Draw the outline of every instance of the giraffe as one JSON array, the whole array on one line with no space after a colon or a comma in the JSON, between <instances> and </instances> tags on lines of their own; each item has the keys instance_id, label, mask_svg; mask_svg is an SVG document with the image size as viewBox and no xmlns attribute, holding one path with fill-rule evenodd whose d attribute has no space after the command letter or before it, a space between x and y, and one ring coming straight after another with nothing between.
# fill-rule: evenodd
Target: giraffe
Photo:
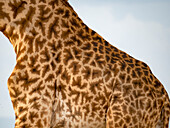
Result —
<instances>
[{"instance_id":1,"label":"giraffe","mask_svg":"<svg viewBox=\"0 0 170 128\"><path fill-rule=\"evenodd\" d=\"M0 0L0 31L10 40L16 54L16 65L8 80L8 88L15 113L16 119L15 124L15 128L168 128L170 112L170 104L168 95L162 84L153 74L149 67L145 63L134 58L124 52L113 46L85 24L78 16L67 0Z\"/></svg>"}]
</instances>

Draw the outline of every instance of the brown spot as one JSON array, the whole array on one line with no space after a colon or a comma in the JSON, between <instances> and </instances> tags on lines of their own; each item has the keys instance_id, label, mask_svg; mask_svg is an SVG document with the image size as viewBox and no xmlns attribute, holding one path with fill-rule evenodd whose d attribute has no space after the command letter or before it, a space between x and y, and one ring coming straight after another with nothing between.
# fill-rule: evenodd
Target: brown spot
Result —
<instances>
[{"instance_id":1,"label":"brown spot","mask_svg":"<svg viewBox=\"0 0 170 128\"><path fill-rule=\"evenodd\" d=\"M70 16L70 11L68 10L66 10L64 16L63 14L63 18L68 19Z\"/></svg>"},{"instance_id":2,"label":"brown spot","mask_svg":"<svg viewBox=\"0 0 170 128\"><path fill-rule=\"evenodd\" d=\"M47 64L48 65L44 65L42 68L42 77L43 77L51 70L49 65Z\"/></svg>"},{"instance_id":3,"label":"brown spot","mask_svg":"<svg viewBox=\"0 0 170 128\"><path fill-rule=\"evenodd\" d=\"M48 37L47 35L48 39L51 39L53 35L56 39L57 38L59 37L59 35L60 31L57 31L57 27L59 27L58 23L59 25L59 18L57 17L55 17L54 21L49 25L48 30Z\"/></svg>"},{"instance_id":4,"label":"brown spot","mask_svg":"<svg viewBox=\"0 0 170 128\"><path fill-rule=\"evenodd\" d=\"M18 1L14 0L12 4L12 2L8 2L10 3L8 4L11 9L13 12L13 18L15 19L19 13L23 13L21 12L25 9L24 5L28 3L26 1L22 1L16 2Z\"/></svg>"},{"instance_id":5,"label":"brown spot","mask_svg":"<svg viewBox=\"0 0 170 128\"><path fill-rule=\"evenodd\" d=\"M118 70L117 65L114 65L113 69L112 67L113 74L114 72L114 77L116 77L118 75L119 69Z\"/></svg>"},{"instance_id":6,"label":"brown spot","mask_svg":"<svg viewBox=\"0 0 170 128\"><path fill-rule=\"evenodd\" d=\"M40 122L42 122L40 118L36 123L36 127L41 128L43 127L43 124Z\"/></svg>"},{"instance_id":7,"label":"brown spot","mask_svg":"<svg viewBox=\"0 0 170 128\"><path fill-rule=\"evenodd\" d=\"M33 18L36 11L36 8L35 8L31 6L30 5L28 13L26 15L26 20L32 23Z\"/></svg>"},{"instance_id":8,"label":"brown spot","mask_svg":"<svg viewBox=\"0 0 170 128\"><path fill-rule=\"evenodd\" d=\"M95 68L92 72L92 79L98 78L102 76L102 72L101 71L96 69L95 71Z\"/></svg>"},{"instance_id":9,"label":"brown spot","mask_svg":"<svg viewBox=\"0 0 170 128\"><path fill-rule=\"evenodd\" d=\"M127 105L123 104L122 106L121 104L123 115L124 113L124 116L128 114Z\"/></svg>"},{"instance_id":10,"label":"brown spot","mask_svg":"<svg viewBox=\"0 0 170 128\"><path fill-rule=\"evenodd\" d=\"M75 28L79 28L80 26L78 21L74 18L71 19L71 23Z\"/></svg>"},{"instance_id":11,"label":"brown spot","mask_svg":"<svg viewBox=\"0 0 170 128\"><path fill-rule=\"evenodd\" d=\"M129 74L126 79L126 83L131 83L131 78Z\"/></svg>"},{"instance_id":12,"label":"brown spot","mask_svg":"<svg viewBox=\"0 0 170 128\"><path fill-rule=\"evenodd\" d=\"M91 103L91 108L93 112L97 112L101 109L98 103L94 102ZM95 115L92 115L93 118Z\"/></svg>"},{"instance_id":13,"label":"brown spot","mask_svg":"<svg viewBox=\"0 0 170 128\"><path fill-rule=\"evenodd\" d=\"M133 70L131 75L133 79L134 78L137 78L137 75L135 71Z\"/></svg>"},{"instance_id":14,"label":"brown spot","mask_svg":"<svg viewBox=\"0 0 170 128\"><path fill-rule=\"evenodd\" d=\"M122 95L119 93L115 94L113 94L112 99L113 97L112 102L115 104L120 103L121 104L123 102Z\"/></svg>"},{"instance_id":15,"label":"brown spot","mask_svg":"<svg viewBox=\"0 0 170 128\"><path fill-rule=\"evenodd\" d=\"M148 79L146 77L142 77L142 79L147 86L148 84Z\"/></svg>"},{"instance_id":16,"label":"brown spot","mask_svg":"<svg viewBox=\"0 0 170 128\"><path fill-rule=\"evenodd\" d=\"M82 51L76 47L71 48L73 49L73 55L74 55L76 59L80 60L82 57Z\"/></svg>"},{"instance_id":17,"label":"brown spot","mask_svg":"<svg viewBox=\"0 0 170 128\"><path fill-rule=\"evenodd\" d=\"M56 76L58 76L62 74L63 70L63 66L61 65L59 65L56 72Z\"/></svg>"},{"instance_id":18,"label":"brown spot","mask_svg":"<svg viewBox=\"0 0 170 128\"><path fill-rule=\"evenodd\" d=\"M132 83L135 89L136 88L140 88L140 89L144 86L142 81L140 79L138 80L133 80Z\"/></svg>"},{"instance_id":19,"label":"brown spot","mask_svg":"<svg viewBox=\"0 0 170 128\"><path fill-rule=\"evenodd\" d=\"M111 56L106 55L105 57L107 62L109 62L111 58L109 57Z\"/></svg>"},{"instance_id":20,"label":"brown spot","mask_svg":"<svg viewBox=\"0 0 170 128\"><path fill-rule=\"evenodd\" d=\"M70 70L71 68L72 70L73 75L75 75L79 73L81 66L78 62L72 62L69 66Z\"/></svg>"},{"instance_id":21,"label":"brown spot","mask_svg":"<svg viewBox=\"0 0 170 128\"><path fill-rule=\"evenodd\" d=\"M70 81L71 77L68 72L66 68L65 71L62 73L61 78L61 79L66 81L67 83L67 85Z\"/></svg>"},{"instance_id":22,"label":"brown spot","mask_svg":"<svg viewBox=\"0 0 170 128\"><path fill-rule=\"evenodd\" d=\"M65 40L65 39L69 38L70 34L71 34L71 30L69 29L65 30L64 32L64 30L62 31L61 38Z\"/></svg>"},{"instance_id":23,"label":"brown spot","mask_svg":"<svg viewBox=\"0 0 170 128\"><path fill-rule=\"evenodd\" d=\"M77 36L83 40L84 41L88 40L89 39L90 39L89 35L86 33L81 29L81 31L80 29L77 33Z\"/></svg>"},{"instance_id":24,"label":"brown spot","mask_svg":"<svg viewBox=\"0 0 170 128\"><path fill-rule=\"evenodd\" d=\"M29 116L28 118L33 124L35 120L39 117L37 113L35 112L29 112Z\"/></svg>"},{"instance_id":25,"label":"brown spot","mask_svg":"<svg viewBox=\"0 0 170 128\"><path fill-rule=\"evenodd\" d=\"M32 89L29 93L29 95L31 95L37 93L40 95L41 95L43 91L41 90L44 90L45 86L44 86L42 81L40 82L39 82L37 86L33 88Z\"/></svg>"},{"instance_id":26,"label":"brown spot","mask_svg":"<svg viewBox=\"0 0 170 128\"><path fill-rule=\"evenodd\" d=\"M84 55L83 60L83 64L85 64L89 62L93 56L94 53L92 52L85 52Z\"/></svg>"},{"instance_id":27,"label":"brown spot","mask_svg":"<svg viewBox=\"0 0 170 128\"><path fill-rule=\"evenodd\" d=\"M132 115L136 114L136 112L135 108L134 108L130 106L129 109L129 114Z\"/></svg>"},{"instance_id":28,"label":"brown spot","mask_svg":"<svg viewBox=\"0 0 170 128\"><path fill-rule=\"evenodd\" d=\"M140 78L143 74L141 68L136 68L135 70L137 73Z\"/></svg>"},{"instance_id":29,"label":"brown spot","mask_svg":"<svg viewBox=\"0 0 170 128\"><path fill-rule=\"evenodd\" d=\"M134 90L133 93L133 95L136 99L144 97L145 95L143 92L143 90Z\"/></svg>"},{"instance_id":30,"label":"brown spot","mask_svg":"<svg viewBox=\"0 0 170 128\"><path fill-rule=\"evenodd\" d=\"M119 122L119 125L122 127L124 123L125 122L121 119Z\"/></svg>"},{"instance_id":31,"label":"brown spot","mask_svg":"<svg viewBox=\"0 0 170 128\"><path fill-rule=\"evenodd\" d=\"M52 82L54 78L54 75L53 74L49 74L45 79L45 82L50 82L51 81Z\"/></svg>"},{"instance_id":32,"label":"brown spot","mask_svg":"<svg viewBox=\"0 0 170 128\"><path fill-rule=\"evenodd\" d=\"M103 80L99 80L96 82L94 82L90 84L90 91L94 94L95 94L99 91L102 90L103 82Z\"/></svg>"},{"instance_id":33,"label":"brown spot","mask_svg":"<svg viewBox=\"0 0 170 128\"><path fill-rule=\"evenodd\" d=\"M33 56L29 58L30 60L30 64L28 61L28 65L30 69L31 73L35 74L40 75L40 73L39 64L36 64L38 59L38 55L34 56Z\"/></svg>"},{"instance_id":34,"label":"brown spot","mask_svg":"<svg viewBox=\"0 0 170 128\"><path fill-rule=\"evenodd\" d=\"M40 59L40 61L41 63L48 62L50 61L51 57L49 53L50 53L46 47L45 46L45 50L40 53L42 56Z\"/></svg>"},{"instance_id":35,"label":"brown spot","mask_svg":"<svg viewBox=\"0 0 170 128\"><path fill-rule=\"evenodd\" d=\"M161 83L157 80L154 82L154 87L157 88L161 87Z\"/></svg>"},{"instance_id":36,"label":"brown spot","mask_svg":"<svg viewBox=\"0 0 170 128\"><path fill-rule=\"evenodd\" d=\"M123 88L123 95L124 97L130 95L132 90L132 86L130 85L124 85Z\"/></svg>"},{"instance_id":37,"label":"brown spot","mask_svg":"<svg viewBox=\"0 0 170 128\"><path fill-rule=\"evenodd\" d=\"M69 38L74 42L76 42L74 43L78 46L81 46L83 43L77 36L73 35L73 36Z\"/></svg>"},{"instance_id":38,"label":"brown spot","mask_svg":"<svg viewBox=\"0 0 170 128\"><path fill-rule=\"evenodd\" d=\"M55 70L57 66L56 65L53 60L50 64L53 71Z\"/></svg>"},{"instance_id":39,"label":"brown spot","mask_svg":"<svg viewBox=\"0 0 170 128\"><path fill-rule=\"evenodd\" d=\"M144 71L144 75L147 76L148 76L149 72L148 71Z\"/></svg>"},{"instance_id":40,"label":"brown spot","mask_svg":"<svg viewBox=\"0 0 170 128\"><path fill-rule=\"evenodd\" d=\"M18 111L20 115L21 114L28 111L28 108L26 107L19 107Z\"/></svg>"},{"instance_id":41,"label":"brown spot","mask_svg":"<svg viewBox=\"0 0 170 128\"><path fill-rule=\"evenodd\" d=\"M67 65L69 61L73 59L74 58L72 54L71 49L64 49L64 60L63 60L65 65Z\"/></svg>"},{"instance_id":42,"label":"brown spot","mask_svg":"<svg viewBox=\"0 0 170 128\"><path fill-rule=\"evenodd\" d=\"M121 91L121 84L119 80L117 78L116 81L113 86L113 91Z\"/></svg>"},{"instance_id":43,"label":"brown spot","mask_svg":"<svg viewBox=\"0 0 170 128\"><path fill-rule=\"evenodd\" d=\"M91 68L90 68L87 66L85 66L82 72L82 74L84 78L84 79L88 80L91 76L92 72L91 73Z\"/></svg>"},{"instance_id":44,"label":"brown spot","mask_svg":"<svg viewBox=\"0 0 170 128\"><path fill-rule=\"evenodd\" d=\"M74 46L75 45L73 41L64 41L64 46L69 47Z\"/></svg>"},{"instance_id":45,"label":"brown spot","mask_svg":"<svg viewBox=\"0 0 170 128\"><path fill-rule=\"evenodd\" d=\"M148 112L150 110L152 106L151 103L152 101L149 99L148 98L146 105L146 107L145 107Z\"/></svg>"},{"instance_id":46,"label":"brown spot","mask_svg":"<svg viewBox=\"0 0 170 128\"><path fill-rule=\"evenodd\" d=\"M44 5L39 5L38 8L39 12L40 12L38 17L39 21L43 22L43 23L47 22L51 19L52 15L51 10L48 6Z\"/></svg>"},{"instance_id":47,"label":"brown spot","mask_svg":"<svg viewBox=\"0 0 170 128\"><path fill-rule=\"evenodd\" d=\"M19 82L23 83L21 85L22 88L23 86L24 90L28 90L28 89L30 86L35 84L39 79L40 78L29 78L29 76L27 72L26 71L24 75L18 74L19 78Z\"/></svg>"},{"instance_id":48,"label":"brown spot","mask_svg":"<svg viewBox=\"0 0 170 128\"><path fill-rule=\"evenodd\" d=\"M98 52L98 48L93 48L93 51L97 53Z\"/></svg>"},{"instance_id":49,"label":"brown spot","mask_svg":"<svg viewBox=\"0 0 170 128\"><path fill-rule=\"evenodd\" d=\"M83 44L83 45L82 49L85 50L90 50L91 48L91 44L90 43L87 43Z\"/></svg>"},{"instance_id":50,"label":"brown spot","mask_svg":"<svg viewBox=\"0 0 170 128\"><path fill-rule=\"evenodd\" d=\"M59 7L59 8L56 9L55 14L59 15L63 15L64 13L64 9Z\"/></svg>"},{"instance_id":51,"label":"brown spot","mask_svg":"<svg viewBox=\"0 0 170 128\"><path fill-rule=\"evenodd\" d=\"M81 92L76 90L77 89L71 89L73 88L69 87L69 95L68 93L69 97L72 97L73 104L74 102L77 106L80 100L81 94ZM71 107L70 106L70 108L71 108Z\"/></svg>"},{"instance_id":52,"label":"brown spot","mask_svg":"<svg viewBox=\"0 0 170 128\"><path fill-rule=\"evenodd\" d=\"M64 28L68 29L69 27L68 21L64 20L62 20L61 23L61 27Z\"/></svg>"},{"instance_id":53,"label":"brown spot","mask_svg":"<svg viewBox=\"0 0 170 128\"><path fill-rule=\"evenodd\" d=\"M110 80L111 76L111 71L109 69L105 69L104 73L105 79L106 82Z\"/></svg>"},{"instance_id":54,"label":"brown spot","mask_svg":"<svg viewBox=\"0 0 170 128\"><path fill-rule=\"evenodd\" d=\"M36 109L34 110L39 111L40 110L42 105L39 104L39 102L35 102L35 100L30 106L31 109Z\"/></svg>"},{"instance_id":55,"label":"brown spot","mask_svg":"<svg viewBox=\"0 0 170 128\"><path fill-rule=\"evenodd\" d=\"M125 73L120 73L119 77L122 83L125 83L126 75Z\"/></svg>"},{"instance_id":56,"label":"brown spot","mask_svg":"<svg viewBox=\"0 0 170 128\"><path fill-rule=\"evenodd\" d=\"M40 51L45 45L46 41L47 40L40 37L42 36L40 36L36 38L35 41L35 47L36 51Z\"/></svg>"},{"instance_id":57,"label":"brown spot","mask_svg":"<svg viewBox=\"0 0 170 128\"><path fill-rule=\"evenodd\" d=\"M34 39L35 41L34 37L27 35L26 35L24 40L29 46L27 50L28 53L33 53L35 49L34 48Z\"/></svg>"},{"instance_id":58,"label":"brown spot","mask_svg":"<svg viewBox=\"0 0 170 128\"><path fill-rule=\"evenodd\" d=\"M97 65L101 68L103 68L105 64L104 58L103 55L100 55L96 54L95 57L95 61Z\"/></svg>"},{"instance_id":59,"label":"brown spot","mask_svg":"<svg viewBox=\"0 0 170 128\"><path fill-rule=\"evenodd\" d=\"M55 62L58 63L62 62L61 61L61 55L62 55L60 51L56 56L55 58Z\"/></svg>"},{"instance_id":60,"label":"brown spot","mask_svg":"<svg viewBox=\"0 0 170 128\"><path fill-rule=\"evenodd\" d=\"M120 62L120 64L121 68L120 66L121 71L125 71L126 67L127 66L125 62Z\"/></svg>"},{"instance_id":61,"label":"brown spot","mask_svg":"<svg viewBox=\"0 0 170 128\"><path fill-rule=\"evenodd\" d=\"M20 120L21 122L19 123L23 123L27 121L27 114L24 114L21 118L20 116Z\"/></svg>"},{"instance_id":62,"label":"brown spot","mask_svg":"<svg viewBox=\"0 0 170 128\"><path fill-rule=\"evenodd\" d=\"M22 18L14 23L18 24L16 25L20 25L20 29L21 37L23 37L23 33L24 34L27 27L30 27L30 23L32 23L33 15L34 17L35 11L36 9L30 6L29 9L29 11L27 13L25 18Z\"/></svg>"},{"instance_id":63,"label":"brown spot","mask_svg":"<svg viewBox=\"0 0 170 128\"><path fill-rule=\"evenodd\" d=\"M114 121L115 123L119 121L121 118L120 116L114 116ZM118 126L119 126L119 125L118 124Z\"/></svg>"},{"instance_id":64,"label":"brown spot","mask_svg":"<svg viewBox=\"0 0 170 128\"><path fill-rule=\"evenodd\" d=\"M147 69L148 71L148 65L143 62L142 63L143 68L142 66L143 69Z\"/></svg>"},{"instance_id":65,"label":"brown spot","mask_svg":"<svg viewBox=\"0 0 170 128\"><path fill-rule=\"evenodd\" d=\"M56 52L62 49L63 45L61 41L62 40L55 41L54 39L53 41L48 43L48 47L49 45L51 49L49 50L53 50L51 51Z\"/></svg>"},{"instance_id":66,"label":"brown spot","mask_svg":"<svg viewBox=\"0 0 170 128\"><path fill-rule=\"evenodd\" d=\"M138 121L137 117L135 116L133 117L132 118L133 124L136 124Z\"/></svg>"},{"instance_id":67,"label":"brown spot","mask_svg":"<svg viewBox=\"0 0 170 128\"><path fill-rule=\"evenodd\" d=\"M51 0L48 4L52 6L53 10L56 6L57 8L59 4L59 0Z\"/></svg>"},{"instance_id":68,"label":"brown spot","mask_svg":"<svg viewBox=\"0 0 170 128\"><path fill-rule=\"evenodd\" d=\"M143 110L145 106L145 100L147 99L143 98L139 100L139 105L141 110L142 109Z\"/></svg>"}]
</instances>

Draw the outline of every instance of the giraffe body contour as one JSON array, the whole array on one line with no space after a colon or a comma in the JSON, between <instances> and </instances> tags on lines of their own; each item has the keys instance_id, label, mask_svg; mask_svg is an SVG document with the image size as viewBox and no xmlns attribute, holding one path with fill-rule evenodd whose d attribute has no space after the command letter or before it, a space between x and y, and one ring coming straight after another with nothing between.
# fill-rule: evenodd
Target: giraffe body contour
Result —
<instances>
[{"instance_id":1,"label":"giraffe body contour","mask_svg":"<svg viewBox=\"0 0 170 128\"><path fill-rule=\"evenodd\" d=\"M36 128L168 128L169 115L170 111L170 105L168 96L163 86L159 81L152 73L149 67L144 63L130 56L124 52L111 45L97 33L85 25L66 0L0 0L0 29L8 38L12 44L16 53L17 57L16 65L8 81L8 88L15 112L16 118L15 128L27 128L31 127Z\"/></svg>"}]
</instances>

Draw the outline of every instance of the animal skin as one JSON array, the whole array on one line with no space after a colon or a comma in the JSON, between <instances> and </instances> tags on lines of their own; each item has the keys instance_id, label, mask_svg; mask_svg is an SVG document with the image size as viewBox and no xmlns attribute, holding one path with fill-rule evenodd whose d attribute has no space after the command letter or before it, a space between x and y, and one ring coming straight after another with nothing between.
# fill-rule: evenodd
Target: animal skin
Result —
<instances>
[{"instance_id":1,"label":"animal skin","mask_svg":"<svg viewBox=\"0 0 170 128\"><path fill-rule=\"evenodd\" d=\"M15 128L168 128L170 112L170 104L168 95L162 84L153 74L148 66L144 63L134 58L110 44L97 33L84 24L70 5L67 0L0 0L0 30L10 41L16 53L16 65L11 75L8 80L8 88L15 113L16 119L15 124Z\"/></svg>"}]
</instances>

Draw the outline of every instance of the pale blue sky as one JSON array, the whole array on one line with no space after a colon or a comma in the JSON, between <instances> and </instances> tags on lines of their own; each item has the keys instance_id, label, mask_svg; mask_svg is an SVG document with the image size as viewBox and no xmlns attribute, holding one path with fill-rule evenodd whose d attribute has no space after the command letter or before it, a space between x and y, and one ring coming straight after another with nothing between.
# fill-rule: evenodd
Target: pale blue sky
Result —
<instances>
[{"instance_id":1,"label":"pale blue sky","mask_svg":"<svg viewBox=\"0 0 170 128\"><path fill-rule=\"evenodd\" d=\"M170 30L170 0L70 0L70 2L73 7L86 24L97 32L101 35L107 40L115 46L128 53L134 57L147 63L151 68L153 72L156 76L164 85L170 94ZM0 92L0 126L3 126L3 128L11 128L14 124L14 114L8 92L7 87L7 80L11 73L15 64L15 55L12 46L8 41L5 36L0 33ZM4 118L12 118L11 120Z\"/></svg>"}]
</instances>

